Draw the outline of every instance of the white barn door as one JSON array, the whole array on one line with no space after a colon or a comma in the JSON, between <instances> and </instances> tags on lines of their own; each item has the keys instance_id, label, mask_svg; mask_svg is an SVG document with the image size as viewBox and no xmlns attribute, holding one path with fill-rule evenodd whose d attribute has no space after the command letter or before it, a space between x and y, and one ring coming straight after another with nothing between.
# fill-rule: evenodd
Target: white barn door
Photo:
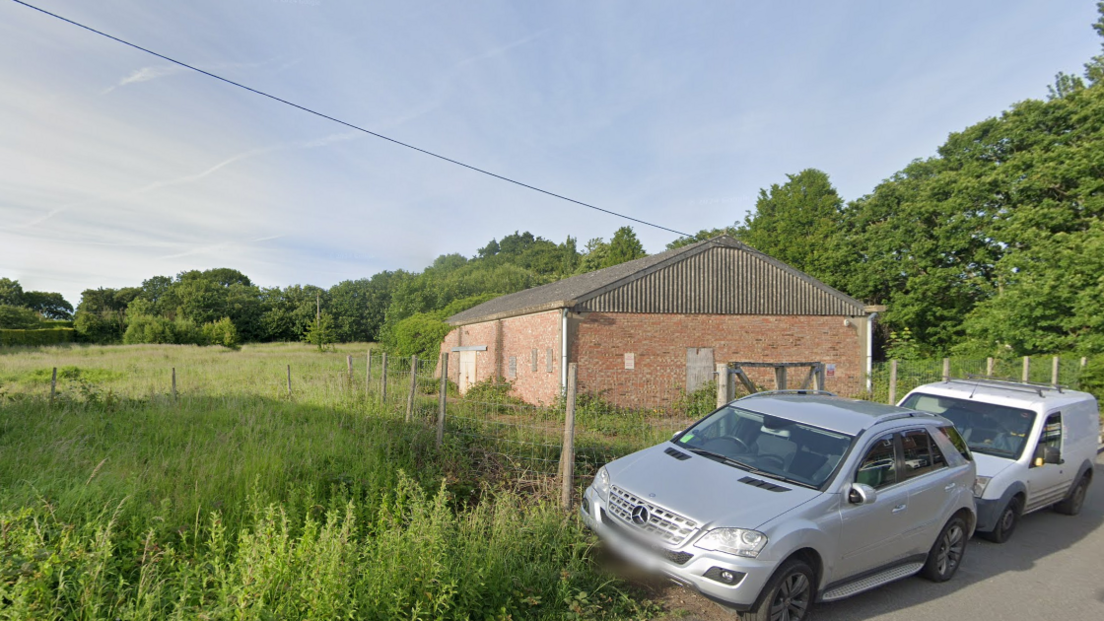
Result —
<instances>
[{"instance_id":1,"label":"white barn door","mask_svg":"<svg viewBox=\"0 0 1104 621\"><path fill-rule=\"evenodd\" d=\"M470 386L476 383L476 369L477 351L461 351L459 354L459 390L460 394L465 394Z\"/></svg>"}]
</instances>

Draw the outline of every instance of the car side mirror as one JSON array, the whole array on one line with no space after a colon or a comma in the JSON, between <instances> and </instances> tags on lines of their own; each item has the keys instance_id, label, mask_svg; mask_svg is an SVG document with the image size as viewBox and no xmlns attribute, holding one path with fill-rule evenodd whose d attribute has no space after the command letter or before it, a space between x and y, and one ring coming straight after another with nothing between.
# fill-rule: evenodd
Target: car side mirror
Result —
<instances>
[{"instance_id":1,"label":"car side mirror","mask_svg":"<svg viewBox=\"0 0 1104 621\"><path fill-rule=\"evenodd\" d=\"M874 503L877 498L877 494L876 490L868 485L861 483L852 483L848 495L848 499L849 503L857 505L870 504Z\"/></svg>"}]
</instances>

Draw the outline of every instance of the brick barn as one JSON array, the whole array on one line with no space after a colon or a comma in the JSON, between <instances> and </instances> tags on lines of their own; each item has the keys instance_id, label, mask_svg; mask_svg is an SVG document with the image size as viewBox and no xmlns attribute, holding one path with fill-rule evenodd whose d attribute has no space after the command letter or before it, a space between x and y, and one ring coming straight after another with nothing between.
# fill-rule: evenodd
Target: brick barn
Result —
<instances>
[{"instance_id":1,"label":"brick barn","mask_svg":"<svg viewBox=\"0 0 1104 621\"><path fill-rule=\"evenodd\" d=\"M454 328L445 339L440 350L449 355L448 374L463 394L471 385L497 377L512 384L512 394L532 403L551 403L566 385L567 363L577 362L578 392L596 394L620 406L663 407L711 382L716 364L737 361L774 362L822 362L826 365L825 389L849 395L863 392L871 358L871 339L875 310L820 281L731 238L724 236L494 299L448 318ZM759 385L773 385L773 369L757 369L748 373Z\"/></svg>"}]
</instances>

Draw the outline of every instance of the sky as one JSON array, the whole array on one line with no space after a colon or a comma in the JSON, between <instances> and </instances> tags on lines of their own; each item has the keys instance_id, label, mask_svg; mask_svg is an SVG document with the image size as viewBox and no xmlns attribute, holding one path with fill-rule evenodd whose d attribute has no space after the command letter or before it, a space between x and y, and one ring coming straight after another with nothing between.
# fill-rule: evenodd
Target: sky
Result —
<instances>
[{"instance_id":1,"label":"sky","mask_svg":"<svg viewBox=\"0 0 1104 621\"><path fill-rule=\"evenodd\" d=\"M1043 98L1057 71L1080 74L1085 61L1100 52L1095 3L1089 0L807 1L399 2L344 0L27 0L32 4L219 75L402 141L616 212L687 233L741 222L761 190L809 167L825 170L845 200L858 198L916 158L931 157L948 136L1028 98ZM85 288L135 286L152 276L219 267L238 268L261 286L328 285L393 269L420 271L442 253L474 254L491 239L525 230L552 240L606 238L630 223L649 252L660 252L675 235L510 185L356 131L170 64L7 0L0 0L0 276L19 280L26 290L60 291L74 306Z\"/></svg>"}]
</instances>

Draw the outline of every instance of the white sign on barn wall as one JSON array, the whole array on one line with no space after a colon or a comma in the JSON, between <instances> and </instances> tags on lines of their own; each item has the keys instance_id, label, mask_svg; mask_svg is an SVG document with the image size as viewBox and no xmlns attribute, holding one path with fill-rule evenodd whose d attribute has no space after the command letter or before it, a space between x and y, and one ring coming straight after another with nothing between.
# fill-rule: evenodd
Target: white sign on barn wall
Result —
<instances>
[{"instance_id":1,"label":"white sign on barn wall","mask_svg":"<svg viewBox=\"0 0 1104 621\"><path fill-rule=\"evenodd\" d=\"M624 366L626 370L633 370L635 367L635 353L624 353Z\"/></svg>"},{"instance_id":2,"label":"white sign on barn wall","mask_svg":"<svg viewBox=\"0 0 1104 621\"><path fill-rule=\"evenodd\" d=\"M825 373L826 377L835 377L836 366L835 364L827 364Z\"/></svg>"}]
</instances>

